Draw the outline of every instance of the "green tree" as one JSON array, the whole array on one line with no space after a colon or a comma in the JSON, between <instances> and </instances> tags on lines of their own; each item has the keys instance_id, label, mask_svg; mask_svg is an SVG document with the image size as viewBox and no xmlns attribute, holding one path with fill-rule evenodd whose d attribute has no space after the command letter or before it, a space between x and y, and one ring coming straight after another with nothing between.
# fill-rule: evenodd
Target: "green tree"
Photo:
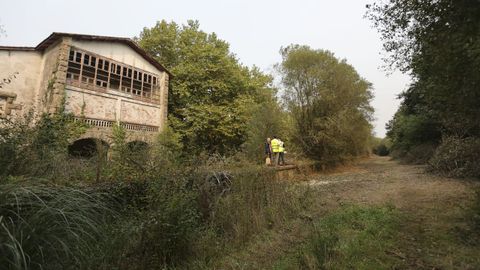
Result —
<instances>
[{"instance_id":1,"label":"green tree","mask_svg":"<svg viewBox=\"0 0 480 270\"><path fill-rule=\"evenodd\" d=\"M322 50L314 50L307 46L291 45L281 50L283 61L277 66L282 76L282 83L284 87L284 99L293 118L295 124L294 139L302 148L307 156L316 159L335 162L348 157L364 154L368 151L371 132L371 121L373 110L369 103L372 97L371 84L360 77L353 67L344 60L338 60L331 52Z\"/></svg>"},{"instance_id":2,"label":"green tree","mask_svg":"<svg viewBox=\"0 0 480 270\"><path fill-rule=\"evenodd\" d=\"M239 148L246 140L248 135L247 124L250 120L251 110L261 99L262 91L270 91L271 78L263 74L254 68L250 69L240 64L234 54L230 52L228 43L218 38L215 33L206 33L201 30L198 21L190 21L185 25L180 26L173 22L160 21L153 28L144 28L137 40L142 47L159 61L171 70L175 77L171 80L169 104L169 120L174 130L181 136L181 140L185 150L192 152L206 151L211 152L227 153Z\"/></svg>"},{"instance_id":3,"label":"green tree","mask_svg":"<svg viewBox=\"0 0 480 270\"><path fill-rule=\"evenodd\" d=\"M480 66L480 11L480 2L473 0L441 0L437 1L419 0L391 0L368 6L367 18L371 20L380 33L384 42L384 49L390 55L386 60L388 64L412 75L413 82L410 88L402 95L403 103L400 114L405 116L414 115L427 121L430 126L436 126L436 132L429 138L433 142L438 141L440 136L433 136L439 133L445 136L476 137L480 136L480 108L480 77L478 73ZM404 129L396 126L411 122L394 120L390 125L391 134L396 134L395 129ZM425 132L420 128L418 132ZM393 139L398 142L398 138Z\"/></svg>"}]
</instances>

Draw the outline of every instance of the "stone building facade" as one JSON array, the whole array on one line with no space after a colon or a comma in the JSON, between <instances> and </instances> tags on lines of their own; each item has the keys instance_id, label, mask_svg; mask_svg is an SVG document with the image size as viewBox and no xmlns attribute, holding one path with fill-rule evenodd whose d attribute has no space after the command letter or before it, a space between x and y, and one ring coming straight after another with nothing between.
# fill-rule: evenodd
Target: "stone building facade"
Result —
<instances>
[{"instance_id":1,"label":"stone building facade","mask_svg":"<svg viewBox=\"0 0 480 270\"><path fill-rule=\"evenodd\" d=\"M54 33L35 47L12 47L0 46L0 117L16 117L31 111L38 115L42 113L52 113L64 107L66 112L73 113L77 121L86 122L90 127L81 139L92 138L98 139L111 144L112 127L116 122L125 128L128 141L140 141L148 143L160 132L166 123L167 115L168 91L170 72L150 56L133 41L127 38L123 38L63 33Z\"/></svg>"}]
</instances>

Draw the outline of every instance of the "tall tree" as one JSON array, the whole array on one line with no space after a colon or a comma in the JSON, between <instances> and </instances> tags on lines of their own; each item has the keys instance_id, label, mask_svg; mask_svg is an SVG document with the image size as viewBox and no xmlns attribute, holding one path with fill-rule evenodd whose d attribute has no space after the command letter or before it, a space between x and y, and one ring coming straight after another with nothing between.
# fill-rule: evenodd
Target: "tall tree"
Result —
<instances>
[{"instance_id":1,"label":"tall tree","mask_svg":"<svg viewBox=\"0 0 480 270\"><path fill-rule=\"evenodd\" d=\"M171 70L174 75L170 88L169 109L169 120L175 131L180 133L183 144L188 151L205 150L211 152L226 153L238 148L247 138L247 124L251 116L251 107L259 102L259 96L264 92L272 93L270 77L263 74L256 69L250 69L240 64L234 54L230 52L228 43L218 38L215 33L206 33L201 30L198 21L190 21L185 25L181 26L173 22L160 21L153 28L144 28L137 40L141 46L161 63Z\"/></svg>"},{"instance_id":2,"label":"tall tree","mask_svg":"<svg viewBox=\"0 0 480 270\"><path fill-rule=\"evenodd\" d=\"M437 131L445 135L453 135L462 137L475 136L480 136L480 77L477 72L480 68L480 2L476 0L440 0L436 1L422 0L390 0L368 6L367 16L374 24L380 33L384 42L384 49L389 55L387 62L392 66L411 74L413 78L413 82L410 88L402 95L403 101L402 107L398 114L411 115L425 119L430 125L437 126ZM394 121L389 126L392 134L396 134L394 130L402 130L394 126L403 123L408 125L409 121ZM438 136L432 136L431 141L439 140ZM419 132L426 131L419 128Z\"/></svg>"},{"instance_id":3,"label":"tall tree","mask_svg":"<svg viewBox=\"0 0 480 270\"><path fill-rule=\"evenodd\" d=\"M365 153L368 146L368 141L371 135L371 121L373 110L369 103L372 97L371 84L360 77L353 67L344 60L338 60L331 52L322 50L314 50L307 46L292 45L281 49L281 53L283 60L278 66L281 75L284 88L284 99L287 104L295 123L294 137L296 142L301 145L304 151L309 157L326 161L335 161Z\"/></svg>"}]
</instances>

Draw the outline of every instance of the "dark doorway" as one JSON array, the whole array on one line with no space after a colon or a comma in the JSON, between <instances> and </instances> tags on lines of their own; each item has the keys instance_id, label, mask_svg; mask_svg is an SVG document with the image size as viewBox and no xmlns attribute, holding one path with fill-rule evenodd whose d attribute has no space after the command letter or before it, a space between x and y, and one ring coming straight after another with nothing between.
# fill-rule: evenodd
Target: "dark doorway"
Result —
<instances>
[{"instance_id":1,"label":"dark doorway","mask_svg":"<svg viewBox=\"0 0 480 270\"><path fill-rule=\"evenodd\" d=\"M81 139L76 141L68 147L68 151L70 156L78 158L91 158L96 156L100 153L106 157L107 152L109 147L108 143L102 140L97 139L93 138L87 138L85 139Z\"/></svg>"}]
</instances>

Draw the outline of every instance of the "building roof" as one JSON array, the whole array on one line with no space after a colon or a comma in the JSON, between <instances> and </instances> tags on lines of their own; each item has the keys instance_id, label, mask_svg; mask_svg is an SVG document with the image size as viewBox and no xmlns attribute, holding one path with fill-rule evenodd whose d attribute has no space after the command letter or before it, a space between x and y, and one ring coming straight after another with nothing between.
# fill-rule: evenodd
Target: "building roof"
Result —
<instances>
[{"instance_id":1,"label":"building roof","mask_svg":"<svg viewBox=\"0 0 480 270\"><path fill-rule=\"evenodd\" d=\"M35 47L26 47L4 46L0 46L0 50L10 50L33 51L43 51L56 42L61 38L66 37L70 37L77 40L97 41L114 42L122 43L128 46L135 51L141 55L147 61L158 69L167 73L172 76L171 72L169 71L162 65L152 57L144 50L137 45L132 39L123 37L114 37L106 36L90 35L70 33L54 32Z\"/></svg>"},{"instance_id":2,"label":"building roof","mask_svg":"<svg viewBox=\"0 0 480 270\"><path fill-rule=\"evenodd\" d=\"M0 46L0 50L9 50L26 51L35 51L35 47L31 47L15 46Z\"/></svg>"}]
</instances>

